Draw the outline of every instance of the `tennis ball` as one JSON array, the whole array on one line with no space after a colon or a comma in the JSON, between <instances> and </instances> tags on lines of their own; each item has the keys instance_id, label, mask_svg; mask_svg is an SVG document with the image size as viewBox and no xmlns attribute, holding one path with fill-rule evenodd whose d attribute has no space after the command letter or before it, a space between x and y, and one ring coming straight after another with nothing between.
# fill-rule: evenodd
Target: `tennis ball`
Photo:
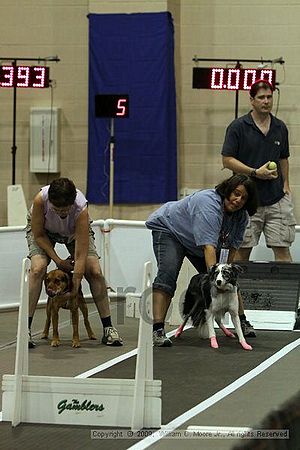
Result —
<instances>
[{"instance_id":1,"label":"tennis ball","mask_svg":"<svg viewBox=\"0 0 300 450\"><path fill-rule=\"evenodd\" d=\"M268 164L268 168L269 170L273 170L277 169L277 165L276 162L272 161Z\"/></svg>"}]
</instances>

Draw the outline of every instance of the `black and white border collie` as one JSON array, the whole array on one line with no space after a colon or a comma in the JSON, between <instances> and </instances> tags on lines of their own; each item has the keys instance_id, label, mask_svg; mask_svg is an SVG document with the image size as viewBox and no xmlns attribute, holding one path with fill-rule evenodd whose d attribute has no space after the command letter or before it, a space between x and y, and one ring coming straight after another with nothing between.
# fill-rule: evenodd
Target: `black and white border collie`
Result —
<instances>
[{"instance_id":1,"label":"black and white border collie","mask_svg":"<svg viewBox=\"0 0 300 450\"><path fill-rule=\"evenodd\" d=\"M226 312L229 312L241 345L246 350L252 350L252 348L246 341L243 334L238 313L239 305L237 290L237 280L238 274L243 271L240 266L232 264L226 264L218 263L211 267L208 274L197 274L191 278L185 297L183 308L184 321L175 334L176 337L180 336L187 321L191 319L192 325L198 328L200 337L205 338L210 338L210 346L213 348L219 348L214 327L214 319L225 335L229 337L236 337L233 333L225 327L222 322Z\"/></svg>"}]
</instances>

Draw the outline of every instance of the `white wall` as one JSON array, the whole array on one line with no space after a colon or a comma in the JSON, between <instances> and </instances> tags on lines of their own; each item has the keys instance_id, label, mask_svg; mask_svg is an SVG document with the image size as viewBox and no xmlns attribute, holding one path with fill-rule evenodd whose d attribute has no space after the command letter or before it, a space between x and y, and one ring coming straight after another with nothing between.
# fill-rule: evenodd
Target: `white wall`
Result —
<instances>
[{"instance_id":1,"label":"white wall","mask_svg":"<svg viewBox=\"0 0 300 450\"><path fill-rule=\"evenodd\" d=\"M50 65L50 78L55 80L56 88L43 90L19 89L17 95L17 157L16 183L23 185L28 208L40 187L53 179L53 174L48 181L46 174L29 174L29 107L53 105L62 108L61 132L61 171L59 175L71 177L80 189L85 193L87 168L87 152L88 58L88 13L120 13L169 11L173 14L175 29L175 65L177 92L179 175L179 188L205 188L213 186L222 179L229 175L228 171L221 171L221 161L220 152L226 126L234 117L234 93L191 89L193 57L213 58L272 59L283 55L285 66L276 66L281 93L278 116L285 121L290 131L291 163L290 183L294 195L296 216L300 224L300 204L297 200L300 195L300 185L298 175L300 164L299 148L300 136L300 120L299 37L300 3L294 0L272 0L247 2L243 0L70 0L47 0L38 3L34 0L2 0L0 4L0 57L33 57L57 55L61 61ZM7 184L11 184L13 104L12 89L0 89L0 225L6 225L7 210L6 193ZM113 217L144 220L158 205L116 205ZM104 205L90 205L90 213L93 218L108 217L108 207ZM240 92L240 114L249 110L248 94Z\"/></svg>"}]
</instances>

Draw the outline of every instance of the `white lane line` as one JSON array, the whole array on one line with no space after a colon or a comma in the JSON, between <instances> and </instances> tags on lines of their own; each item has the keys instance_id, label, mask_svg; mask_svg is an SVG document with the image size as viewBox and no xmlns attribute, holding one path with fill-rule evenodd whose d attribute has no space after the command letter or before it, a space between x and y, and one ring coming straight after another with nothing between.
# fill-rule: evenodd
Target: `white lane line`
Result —
<instances>
[{"instance_id":1,"label":"white lane line","mask_svg":"<svg viewBox=\"0 0 300 450\"><path fill-rule=\"evenodd\" d=\"M129 352L123 354L98 366L80 374L74 377L75 378L87 378L111 367L114 365L119 363L137 354L137 348ZM173 337L175 334L177 329L176 329L166 333L167 337ZM185 330L192 327L190 326L186 326Z\"/></svg>"},{"instance_id":2,"label":"white lane line","mask_svg":"<svg viewBox=\"0 0 300 450\"><path fill-rule=\"evenodd\" d=\"M73 378L87 378L93 375L109 368L116 364L117 364L137 354L137 349L135 349L131 351L119 356L100 365L76 376Z\"/></svg>"},{"instance_id":3,"label":"white lane line","mask_svg":"<svg viewBox=\"0 0 300 450\"><path fill-rule=\"evenodd\" d=\"M164 437L169 432L171 432L189 420L210 407L244 385L257 376L286 355L295 348L300 345L300 338L287 345L269 358L250 371L209 398L187 411L170 422L166 425L162 426L162 430L164 431L163 436L160 434L159 430L141 441L128 448L127 450L142 450L147 448Z\"/></svg>"}]
</instances>

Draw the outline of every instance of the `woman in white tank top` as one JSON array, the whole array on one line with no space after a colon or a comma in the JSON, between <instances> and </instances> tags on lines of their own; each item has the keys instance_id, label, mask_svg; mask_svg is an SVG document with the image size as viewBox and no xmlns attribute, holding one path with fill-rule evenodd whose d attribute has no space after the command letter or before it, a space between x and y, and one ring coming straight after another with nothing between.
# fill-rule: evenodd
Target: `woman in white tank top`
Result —
<instances>
[{"instance_id":1,"label":"woman in white tank top","mask_svg":"<svg viewBox=\"0 0 300 450\"><path fill-rule=\"evenodd\" d=\"M42 283L50 260L54 261L58 268L67 272L73 272L73 284L71 292L67 294L69 303L75 298L80 287L83 275L87 280L103 326L104 332L102 339L102 343L113 346L122 345L122 341L116 329L112 326L105 279L100 268L99 259L95 245L93 232L90 225L86 197L75 186L73 182L67 178L58 178L49 185L42 188L34 199L33 204L29 212L26 230L26 235L31 263L29 278L29 348L36 346L31 339L31 324L42 287ZM63 260L55 250L55 243L65 244L70 254L70 258Z\"/></svg>"}]
</instances>

